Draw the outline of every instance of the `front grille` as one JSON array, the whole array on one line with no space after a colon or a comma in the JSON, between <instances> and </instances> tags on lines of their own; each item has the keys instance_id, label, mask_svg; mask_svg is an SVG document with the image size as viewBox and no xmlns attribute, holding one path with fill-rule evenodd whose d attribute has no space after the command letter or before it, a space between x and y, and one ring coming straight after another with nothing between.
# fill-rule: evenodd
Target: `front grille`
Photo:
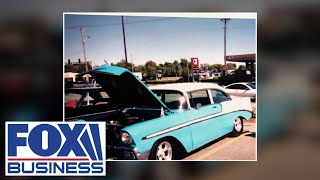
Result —
<instances>
[{"instance_id":1,"label":"front grille","mask_svg":"<svg viewBox=\"0 0 320 180\"><path fill-rule=\"evenodd\" d=\"M107 126L106 131L106 144L109 145L117 145L120 141L120 127L116 126Z\"/></svg>"}]
</instances>

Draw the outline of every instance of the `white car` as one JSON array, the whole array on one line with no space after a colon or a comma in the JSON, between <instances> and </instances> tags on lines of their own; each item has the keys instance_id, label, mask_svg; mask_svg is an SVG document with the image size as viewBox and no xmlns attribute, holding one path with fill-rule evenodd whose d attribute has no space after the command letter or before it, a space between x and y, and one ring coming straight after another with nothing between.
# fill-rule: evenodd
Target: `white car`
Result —
<instances>
[{"instance_id":1,"label":"white car","mask_svg":"<svg viewBox=\"0 0 320 180\"><path fill-rule=\"evenodd\" d=\"M229 85L225 87L225 92L227 92L229 94L234 96L249 97L252 99L250 100L255 100L256 98L256 88L255 84L254 84L247 82L241 82L239 83L234 83Z\"/></svg>"}]
</instances>

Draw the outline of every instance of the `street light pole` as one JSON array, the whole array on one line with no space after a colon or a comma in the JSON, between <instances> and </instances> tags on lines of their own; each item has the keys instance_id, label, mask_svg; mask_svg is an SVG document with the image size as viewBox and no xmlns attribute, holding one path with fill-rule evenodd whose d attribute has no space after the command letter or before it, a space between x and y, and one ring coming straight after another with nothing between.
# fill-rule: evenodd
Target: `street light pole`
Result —
<instances>
[{"instance_id":1,"label":"street light pole","mask_svg":"<svg viewBox=\"0 0 320 180\"><path fill-rule=\"evenodd\" d=\"M226 30L227 22L228 20L229 22L230 18L221 18L223 19L219 19L224 23L224 67L223 76L225 76L227 71L226 58Z\"/></svg>"},{"instance_id":2,"label":"street light pole","mask_svg":"<svg viewBox=\"0 0 320 180\"><path fill-rule=\"evenodd\" d=\"M88 67L86 57L85 45L84 38L84 28L82 27L80 27L81 34L82 42L83 49L84 57L85 64L86 72L88 72ZM89 81L89 77L87 73L86 75L86 83L90 82Z\"/></svg>"}]
</instances>

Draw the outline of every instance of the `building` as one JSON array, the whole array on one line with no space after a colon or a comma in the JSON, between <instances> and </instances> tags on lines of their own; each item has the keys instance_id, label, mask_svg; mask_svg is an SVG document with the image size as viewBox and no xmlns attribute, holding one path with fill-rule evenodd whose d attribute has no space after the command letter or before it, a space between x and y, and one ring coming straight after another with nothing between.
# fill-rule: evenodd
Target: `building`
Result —
<instances>
[{"instance_id":1,"label":"building","mask_svg":"<svg viewBox=\"0 0 320 180\"><path fill-rule=\"evenodd\" d=\"M251 75L255 75L256 66L255 61L256 63L256 54L244 54L240 55L230 55L226 56L226 60L230 62L244 62L246 65L245 64L246 68L246 69L248 72L249 70Z\"/></svg>"},{"instance_id":2,"label":"building","mask_svg":"<svg viewBox=\"0 0 320 180\"><path fill-rule=\"evenodd\" d=\"M76 82L77 75L80 73L66 72L64 74L64 81L67 82L67 81Z\"/></svg>"}]
</instances>

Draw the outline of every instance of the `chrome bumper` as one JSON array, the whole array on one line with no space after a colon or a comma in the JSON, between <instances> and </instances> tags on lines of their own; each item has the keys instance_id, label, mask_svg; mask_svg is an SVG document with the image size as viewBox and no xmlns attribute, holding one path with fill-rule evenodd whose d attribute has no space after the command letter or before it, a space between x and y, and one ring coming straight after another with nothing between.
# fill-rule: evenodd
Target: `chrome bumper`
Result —
<instances>
[{"instance_id":1,"label":"chrome bumper","mask_svg":"<svg viewBox=\"0 0 320 180\"><path fill-rule=\"evenodd\" d=\"M141 152L140 152L135 148L123 146L113 146L107 145L106 147L107 149L107 153L109 150L110 155L111 156L106 158L111 159L116 159L133 160L147 160L149 156L150 152L151 151Z\"/></svg>"}]
</instances>

